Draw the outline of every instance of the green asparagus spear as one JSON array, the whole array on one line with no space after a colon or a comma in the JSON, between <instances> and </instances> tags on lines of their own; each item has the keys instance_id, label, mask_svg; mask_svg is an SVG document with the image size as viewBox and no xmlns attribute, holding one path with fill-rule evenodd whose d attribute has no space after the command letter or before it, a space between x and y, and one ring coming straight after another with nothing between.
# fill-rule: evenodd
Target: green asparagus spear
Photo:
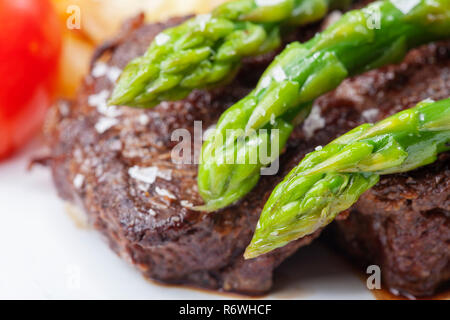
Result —
<instances>
[{"instance_id":1,"label":"green asparagus spear","mask_svg":"<svg viewBox=\"0 0 450 320\"><path fill-rule=\"evenodd\" d=\"M309 154L285 178L273 191L263 210L252 241L245 253L245 258L253 258L283 246L292 241L313 233L328 224L341 212L353 205L363 193L377 183L381 175L405 172L435 162L438 154L450 150L450 98L439 102L425 101L412 108L396 114L376 124L363 124L335 140L328 145Z\"/></svg>"},{"instance_id":2,"label":"green asparagus spear","mask_svg":"<svg viewBox=\"0 0 450 320\"><path fill-rule=\"evenodd\" d=\"M165 100L177 100L186 97L193 89L211 86L232 78L244 57L255 56L278 48L281 44L280 27L286 25L302 25L319 20L324 17L329 8L345 7L351 0L279 0L275 1L259 0L237 0L221 5L209 15L200 15L178 26L166 30L159 34L144 55L134 60L125 68L111 97L110 104L143 107L152 107Z\"/></svg>"},{"instance_id":3,"label":"green asparagus spear","mask_svg":"<svg viewBox=\"0 0 450 320\"><path fill-rule=\"evenodd\" d=\"M199 192L207 204L198 209L213 211L224 207L240 199L257 184L260 174L260 169L273 161L282 150L294 126L302 121L309 112L313 100L336 87L347 77L388 64L401 61L409 49L427 42L450 37L450 0L417 0L407 12L404 7L397 7L399 1L384 1L376 2L361 10L350 11L337 22L304 44L292 43L275 60L262 77L256 89L225 112L218 121L215 135L206 141L203 146L198 178ZM244 153L253 154L263 146L268 146L271 156L267 159L258 159L251 165L242 166L242 162L221 161L224 154L240 154L242 159L251 158ZM234 138L225 138L228 130L240 130L241 134L236 134ZM265 130L260 135L260 128ZM278 139L273 132L278 132ZM255 141L260 142L257 147Z\"/></svg>"}]
</instances>

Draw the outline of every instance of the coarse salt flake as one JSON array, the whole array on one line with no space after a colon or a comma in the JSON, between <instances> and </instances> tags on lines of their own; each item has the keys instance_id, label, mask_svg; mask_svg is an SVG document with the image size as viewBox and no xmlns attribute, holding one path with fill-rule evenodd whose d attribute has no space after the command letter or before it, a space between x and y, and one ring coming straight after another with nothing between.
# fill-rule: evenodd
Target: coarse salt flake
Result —
<instances>
[{"instance_id":1,"label":"coarse salt flake","mask_svg":"<svg viewBox=\"0 0 450 320\"><path fill-rule=\"evenodd\" d=\"M278 82L279 82L283 81L287 79L287 75L286 74L282 68L283 67L277 66L272 70L272 77Z\"/></svg>"},{"instance_id":2,"label":"coarse salt flake","mask_svg":"<svg viewBox=\"0 0 450 320\"><path fill-rule=\"evenodd\" d=\"M144 167L134 166L130 168L129 167L128 173L131 177L135 179L149 184L153 184L155 181L157 177L170 181L171 179L171 171L169 170L161 170L157 167Z\"/></svg>"},{"instance_id":3,"label":"coarse salt flake","mask_svg":"<svg viewBox=\"0 0 450 320\"><path fill-rule=\"evenodd\" d=\"M78 189L79 189L83 186L85 177L81 174L77 174L74 179L73 182L74 187Z\"/></svg>"},{"instance_id":4,"label":"coarse salt flake","mask_svg":"<svg viewBox=\"0 0 450 320\"><path fill-rule=\"evenodd\" d=\"M303 128L306 138L310 138L314 135L315 131L316 131L325 127L325 120L321 115L321 111L320 107L316 105L312 109L310 114L304 123Z\"/></svg>"},{"instance_id":5,"label":"coarse salt flake","mask_svg":"<svg viewBox=\"0 0 450 320\"><path fill-rule=\"evenodd\" d=\"M167 43L171 38L169 35L163 33L159 33L155 38L155 43L159 46L161 46Z\"/></svg>"},{"instance_id":6,"label":"coarse salt flake","mask_svg":"<svg viewBox=\"0 0 450 320\"><path fill-rule=\"evenodd\" d=\"M117 106L108 106L107 100L109 96L110 92L107 90L103 90L98 93L90 95L88 98L88 104L93 107L96 107L97 111L102 114L108 117L116 117L122 114L122 113L121 109L120 111Z\"/></svg>"},{"instance_id":7,"label":"coarse salt flake","mask_svg":"<svg viewBox=\"0 0 450 320\"><path fill-rule=\"evenodd\" d=\"M144 126L148 124L150 120L149 116L146 114L141 114L138 118L138 122L142 125Z\"/></svg>"},{"instance_id":8,"label":"coarse salt flake","mask_svg":"<svg viewBox=\"0 0 450 320\"><path fill-rule=\"evenodd\" d=\"M197 16L197 21L199 24L201 32L202 31L204 31L206 29L207 23L211 20L212 16L211 14L202 14Z\"/></svg>"},{"instance_id":9,"label":"coarse salt flake","mask_svg":"<svg viewBox=\"0 0 450 320\"><path fill-rule=\"evenodd\" d=\"M375 121L379 113L379 110L374 108L370 109L369 109L362 112L362 117L367 121L371 122Z\"/></svg>"},{"instance_id":10,"label":"coarse salt flake","mask_svg":"<svg viewBox=\"0 0 450 320\"><path fill-rule=\"evenodd\" d=\"M114 118L104 117L103 117L99 119L99 121L95 124L95 128L97 132L101 134L105 132L114 126L118 124L118 120Z\"/></svg>"},{"instance_id":11,"label":"coarse salt flake","mask_svg":"<svg viewBox=\"0 0 450 320\"><path fill-rule=\"evenodd\" d=\"M112 82L115 83L120 76L122 72L123 71L119 68L114 66L110 66L112 67L109 67L107 74L108 79Z\"/></svg>"},{"instance_id":12,"label":"coarse salt flake","mask_svg":"<svg viewBox=\"0 0 450 320\"><path fill-rule=\"evenodd\" d=\"M105 63L101 62L97 62L92 70L92 76L96 78L104 76L107 74L108 67Z\"/></svg>"},{"instance_id":13,"label":"coarse salt flake","mask_svg":"<svg viewBox=\"0 0 450 320\"><path fill-rule=\"evenodd\" d=\"M106 104L107 99L110 93L108 90L103 90L98 93L90 95L88 98L88 103L89 105L94 107L98 107L99 105Z\"/></svg>"},{"instance_id":14,"label":"coarse salt flake","mask_svg":"<svg viewBox=\"0 0 450 320\"><path fill-rule=\"evenodd\" d=\"M105 76L112 82L116 82L116 81L119 77L122 71L121 69L115 66L110 66L103 62L97 62L94 67L91 73L93 77L97 78Z\"/></svg>"},{"instance_id":15,"label":"coarse salt flake","mask_svg":"<svg viewBox=\"0 0 450 320\"><path fill-rule=\"evenodd\" d=\"M185 207L189 208L193 207L193 204L186 200L181 200L180 203L183 207Z\"/></svg>"},{"instance_id":16,"label":"coarse salt flake","mask_svg":"<svg viewBox=\"0 0 450 320\"><path fill-rule=\"evenodd\" d=\"M391 0L391 3L404 14L407 14L420 3L421 0Z\"/></svg>"},{"instance_id":17,"label":"coarse salt flake","mask_svg":"<svg viewBox=\"0 0 450 320\"><path fill-rule=\"evenodd\" d=\"M167 190L162 188L156 187L155 190L158 195L170 198L171 199L176 199L176 198L172 193Z\"/></svg>"}]
</instances>

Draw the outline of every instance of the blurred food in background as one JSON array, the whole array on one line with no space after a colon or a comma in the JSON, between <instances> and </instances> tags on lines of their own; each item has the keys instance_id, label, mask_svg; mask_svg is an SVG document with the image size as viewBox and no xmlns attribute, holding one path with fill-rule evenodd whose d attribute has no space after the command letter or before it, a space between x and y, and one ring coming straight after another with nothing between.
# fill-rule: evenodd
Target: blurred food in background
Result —
<instances>
[{"instance_id":1,"label":"blurred food in background","mask_svg":"<svg viewBox=\"0 0 450 320\"><path fill-rule=\"evenodd\" d=\"M2 24L0 32L0 158L6 157L25 143L41 126L47 109L55 97L72 98L83 77L87 73L91 57L96 47L104 41L113 37L125 20L141 12L145 13L147 21L161 21L176 16L207 12L226 0L0 0L0 20Z\"/></svg>"},{"instance_id":2,"label":"blurred food in background","mask_svg":"<svg viewBox=\"0 0 450 320\"><path fill-rule=\"evenodd\" d=\"M58 63L61 47L61 33L59 21L50 0L0 0L0 19L1 23L0 36L0 158L4 158L21 146L39 129L54 96L57 77Z\"/></svg>"},{"instance_id":3,"label":"blurred food in background","mask_svg":"<svg viewBox=\"0 0 450 320\"><path fill-rule=\"evenodd\" d=\"M63 47L58 95L65 97L72 97L82 78L88 69L91 56L96 46L115 35L123 22L128 18L141 12L145 13L147 22L162 21L171 17L197 13L205 13L227 0L53 0L63 25ZM73 28L73 24L79 19L79 28Z\"/></svg>"}]
</instances>

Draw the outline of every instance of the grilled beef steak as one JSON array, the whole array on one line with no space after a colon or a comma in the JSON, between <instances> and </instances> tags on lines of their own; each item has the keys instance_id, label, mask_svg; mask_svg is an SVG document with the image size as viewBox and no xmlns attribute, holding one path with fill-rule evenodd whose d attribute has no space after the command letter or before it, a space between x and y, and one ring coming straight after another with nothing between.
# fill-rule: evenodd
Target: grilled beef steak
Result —
<instances>
[{"instance_id":1,"label":"grilled beef steak","mask_svg":"<svg viewBox=\"0 0 450 320\"><path fill-rule=\"evenodd\" d=\"M107 65L100 61L94 63L91 75L87 76L76 100L68 105L62 103L54 109L47 122L47 134L52 152L51 163L55 182L61 196L86 211L92 224L108 238L111 246L120 256L136 265L141 272L152 279L173 283L184 283L214 289L254 294L261 294L271 288L273 269L298 248L309 243L316 235L309 236L271 254L252 261L244 261L242 255L251 238L264 202L283 175L268 177L245 200L234 206L213 214L201 213L190 210L190 206L202 204L197 188L196 178L197 168L195 164L175 164L171 157L171 151L179 142L171 137L176 129L183 129L192 134L192 145L195 138L194 121L200 121L204 131L216 122L221 113L232 104L247 94L256 84L258 78L273 58L273 54L246 62L241 73L233 83L221 89L195 92L184 101L165 103L151 110L141 110L124 107L118 108L107 108L105 103L113 86L114 74L134 57L143 53L153 37L165 28L180 21L175 19L165 24L146 25L130 33L123 32L123 36L102 49L99 58L107 58ZM311 37L315 32L304 32Z\"/></svg>"},{"instance_id":2,"label":"grilled beef steak","mask_svg":"<svg viewBox=\"0 0 450 320\"><path fill-rule=\"evenodd\" d=\"M91 72L87 77L75 101L60 103L51 110L45 130L51 152L50 163L55 183L61 197L85 210L92 225L106 236L113 250L136 266L147 277L168 283L184 283L214 289L256 294L265 292L271 288L273 269L300 247L309 244L319 232L254 260L244 261L242 255L250 239L265 201L276 184L307 152L364 121L380 119L426 98L444 98L450 94L450 44L431 45L411 53L404 64L369 73L346 81L334 92L319 99L312 115L304 125L296 129L280 162L279 175L263 176L257 187L244 200L219 212L210 214L193 211L189 207L203 203L196 189L196 164L174 164L171 153L179 142L171 137L176 128L195 139L194 121L200 121L203 131L215 123L222 112L252 89L273 55L246 60L237 79L225 87L207 91L196 91L183 101L163 103L150 111L123 107L109 108L105 104L119 70L131 59L144 52L148 44L159 31L180 21L172 20L165 24L140 25L138 21L130 22L119 37L99 50ZM338 227L346 236L341 238L349 249L369 247L364 254L372 261L381 263L386 284L416 294L428 293L449 276L448 223L449 202L448 163L445 157L440 162L409 174L384 178L377 188L367 193L356 206L350 220L338 223ZM304 40L314 34L318 27L310 27L296 33L296 39ZM418 192L409 191L408 185Z\"/></svg>"},{"instance_id":3,"label":"grilled beef steak","mask_svg":"<svg viewBox=\"0 0 450 320\"><path fill-rule=\"evenodd\" d=\"M337 221L334 227L334 236L344 249L359 260L368 264L375 263L381 267L382 276L392 292L420 296L433 294L438 287L450 279L450 153L441 154L437 163L409 173L386 176L373 188L364 194L359 201L352 209L348 219ZM431 45L411 53L402 65L372 72L346 82L334 93L323 99L326 113L338 105L346 109L349 105L363 114L370 121L377 121L405 107L413 107L415 103L428 98L439 100L450 96L450 41L436 45Z\"/></svg>"},{"instance_id":4,"label":"grilled beef steak","mask_svg":"<svg viewBox=\"0 0 450 320\"><path fill-rule=\"evenodd\" d=\"M342 246L345 251L365 264L376 264L380 266L385 285L394 292L419 296L429 295L450 279L450 152L441 155L436 163L408 173L384 176L376 186L364 194L351 210L348 219L340 219L334 223L333 231L334 240ZM293 159L292 167L299 161L305 151L310 150L314 146L326 144L333 138L364 122L376 122L405 108L413 107L419 101L429 98L436 100L450 97L450 41L437 44L432 44L411 52L401 65L387 67L344 81L338 89L322 97L316 102L320 111L313 112L315 121L306 124L306 133L311 136L307 140L304 131L296 130L297 136L292 138L291 142L298 155ZM320 127L312 136L309 128Z\"/></svg>"}]
</instances>

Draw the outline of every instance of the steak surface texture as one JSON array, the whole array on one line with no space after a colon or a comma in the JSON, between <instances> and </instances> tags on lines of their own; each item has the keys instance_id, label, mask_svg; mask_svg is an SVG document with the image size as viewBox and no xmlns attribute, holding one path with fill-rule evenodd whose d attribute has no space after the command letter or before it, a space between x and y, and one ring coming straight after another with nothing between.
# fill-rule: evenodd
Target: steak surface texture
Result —
<instances>
[{"instance_id":1,"label":"steak surface texture","mask_svg":"<svg viewBox=\"0 0 450 320\"><path fill-rule=\"evenodd\" d=\"M175 164L171 153L180 142L172 136L175 132L189 134L192 144L201 137L195 129L197 120L204 132L216 123L222 112L252 89L274 54L246 60L239 75L233 82L222 88L195 91L187 99L176 102L165 102L153 109L146 110L123 107L106 107L105 103L112 90L115 74L133 58L143 53L152 39L165 28L180 23L181 19L174 19L162 24L142 25L142 17L128 23L118 37L98 50L91 70L74 101L62 101L51 110L46 123L45 130L54 182L61 197L85 211L91 224L105 236L116 253L137 267L146 277L168 283L185 284L220 290L260 295L271 288L273 270L299 248L308 244L319 235L320 231L256 259L245 261L242 255L251 238L264 203L277 183L310 151L363 122L376 121L427 98L440 99L450 95L450 43L446 42L423 47L410 53L404 63L368 73L345 81L339 88L317 100L312 114L305 124L296 128L281 159L278 176L262 176L259 184L245 199L221 211L209 214L191 210L191 206L202 204L196 184L197 164ZM377 187L365 194L352 210L349 217L334 224L341 244L351 253L370 262L381 264L385 286L416 295L428 294L449 278L449 157L445 155L436 163L411 173L384 177ZM320 27L316 25L296 31L291 37L303 41L311 37ZM191 148L192 160L199 150Z\"/></svg>"}]
</instances>

